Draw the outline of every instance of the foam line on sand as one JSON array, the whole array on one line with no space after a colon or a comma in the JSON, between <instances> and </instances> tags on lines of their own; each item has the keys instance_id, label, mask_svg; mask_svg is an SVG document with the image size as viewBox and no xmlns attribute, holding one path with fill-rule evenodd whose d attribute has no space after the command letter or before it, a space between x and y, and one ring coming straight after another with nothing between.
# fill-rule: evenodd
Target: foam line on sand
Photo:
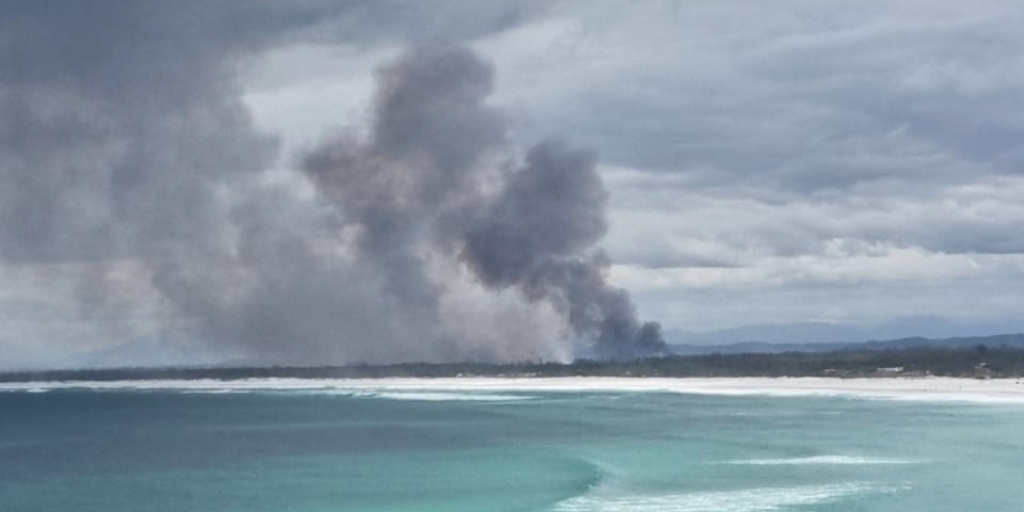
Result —
<instances>
[{"instance_id":1,"label":"foam line on sand","mask_svg":"<svg viewBox=\"0 0 1024 512\"><path fill-rule=\"evenodd\" d=\"M1024 383L1016 379L992 379L988 380L932 377L920 378L884 378L862 379L814 378L630 378L596 377L541 378L481 378L352 380L336 382L343 385L362 389L419 390L542 392L547 391L668 392L692 394L750 396L843 396L900 400L921 400L1024 403Z\"/></svg>"},{"instance_id":2,"label":"foam line on sand","mask_svg":"<svg viewBox=\"0 0 1024 512\"><path fill-rule=\"evenodd\" d=\"M667 392L692 394L750 396L841 396L901 400L960 401L1000 403L1024 403L1024 382L1016 379L992 379L988 380L932 377L918 378L877 378L855 379L819 378L634 378L597 377L523 378L463 377L459 378L311 379L275 378L267 379L222 380L157 380L94 382L81 381L0 383L0 391L43 391L72 388L105 389L162 389L206 392L280 390L285 391L339 391L404 392L421 391L444 392Z\"/></svg>"}]
</instances>

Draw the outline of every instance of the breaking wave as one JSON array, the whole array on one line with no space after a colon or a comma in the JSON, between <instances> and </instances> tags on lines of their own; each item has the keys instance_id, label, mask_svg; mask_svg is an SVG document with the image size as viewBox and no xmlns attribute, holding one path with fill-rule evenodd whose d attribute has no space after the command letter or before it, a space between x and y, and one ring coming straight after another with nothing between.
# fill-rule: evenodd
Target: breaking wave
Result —
<instances>
[{"instance_id":1,"label":"breaking wave","mask_svg":"<svg viewBox=\"0 0 1024 512\"><path fill-rule=\"evenodd\" d=\"M926 461L902 459L836 455L823 455L808 457L788 458L754 459L734 460L725 462L726 464L745 465L859 465L882 464L918 464Z\"/></svg>"},{"instance_id":2,"label":"breaking wave","mask_svg":"<svg viewBox=\"0 0 1024 512\"><path fill-rule=\"evenodd\" d=\"M533 399L535 397L523 395L484 393L464 393L442 392L421 392L412 391L408 392L378 392L350 393L351 396L394 400L417 401L476 401L497 402L520 401Z\"/></svg>"},{"instance_id":3,"label":"breaking wave","mask_svg":"<svg viewBox=\"0 0 1024 512\"><path fill-rule=\"evenodd\" d=\"M426 387L419 389L392 389L385 387L375 387L368 381L358 382L339 380L295 379L250 379L230 380L199 379L195 380L79 381L66 381L11 383L0 383L0 392L42 393L61 390L130 391L168 391L209 394L242 393L293 393L335 395L393 400L420 401L472 401L507 402L529 400L536 397L530 395L481 391L446 391L433 390Z\"/></svg>"},{"instance_id":4,"label":"breaking wave","mask_svg":"<svg viewBox=\"0 0 1024 512\"><path fill-rule=\"evenodd\" d=\"M829 503L864 495L899 491L904 488L885 487L866 483L846 483L842 484L768 488L758 488L738 490L651 495L603 495L598 492L570 498L555 505L550 512L772 512L799 506L808 506Z\"/></svg>"}]
</instances>

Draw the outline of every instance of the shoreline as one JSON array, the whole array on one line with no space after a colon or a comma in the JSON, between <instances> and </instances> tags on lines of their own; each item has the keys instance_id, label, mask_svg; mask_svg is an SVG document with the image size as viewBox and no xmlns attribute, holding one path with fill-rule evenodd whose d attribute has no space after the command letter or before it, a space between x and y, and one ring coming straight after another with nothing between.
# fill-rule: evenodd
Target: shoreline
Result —
<instances>
[{"instance_id":1,"label":"shoreline","mask_svg":"<svg viewBox=\"0 0 1024 512\"><path fill-rule=\"evenodd\" d=\"M65 389L121 390L176 390L198 392L310 391L367 393L380 392L491 392L661 392L687 394L728 396L777 396L781 397L822 396L921 401L955 401L989 403L1024 403L1024 382L1020 379L982 379L939 377L888 377L847 379L827 377L694 377L690 378L628 377L444 377L440 378L380 378L342 379L268 378L229 380L201 379L187 380L59 381L37 381L0 383L0 392L42 392Z\"/></svg>"}]
</instances>

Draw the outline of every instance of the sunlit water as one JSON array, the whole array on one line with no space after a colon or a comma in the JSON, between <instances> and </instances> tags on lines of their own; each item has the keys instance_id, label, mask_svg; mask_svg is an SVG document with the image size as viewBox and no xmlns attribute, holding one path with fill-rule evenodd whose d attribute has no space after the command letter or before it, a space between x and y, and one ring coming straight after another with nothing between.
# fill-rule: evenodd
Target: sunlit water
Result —
<instances>
[{"instance_id":1,"label":"sunlit water","mask_svg":"<svg viewBox=\"0 0 1024 512\"><path fill-rule=\"evenodd\" d=\"M0 511L66 511L89 512L144 511L232 512L425 511L675 512L840 511L1020 511L1024 502L1024 406L875 400L834 397L722 397L648 392L515 392L284 390L43 389L0 391Z\"/></svg>"}]
</instances>

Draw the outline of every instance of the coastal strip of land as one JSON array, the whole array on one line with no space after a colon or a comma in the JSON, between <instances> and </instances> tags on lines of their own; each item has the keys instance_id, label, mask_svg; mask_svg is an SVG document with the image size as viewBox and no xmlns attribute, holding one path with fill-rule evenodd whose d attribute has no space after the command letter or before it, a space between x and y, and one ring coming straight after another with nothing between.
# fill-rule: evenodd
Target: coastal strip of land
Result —
<instances>
[{"instance_id":1,"label":"coastal strip of land","mask_svg":"<svg viewBox=\"0 0 1024 512\"><path fill-rule=\"evenodd\" d=\"M567 377L459 377L449 378L316 379L294 378L263 378L228 380L204 379L178 380L74 381L24 382L0 383L0 391L45 392L64 389L124 390L176 390L196 392L251 392L272 390L341 393L515 393L548 392L658 392L728 396L825 396L918 401L957 401L987 403L1011 403L1024 404L1024 381L1017 379L974 379L941 377L848 379L821 377L780 378L776 377L705 378Z\"/></svg>"}]
</instances>

